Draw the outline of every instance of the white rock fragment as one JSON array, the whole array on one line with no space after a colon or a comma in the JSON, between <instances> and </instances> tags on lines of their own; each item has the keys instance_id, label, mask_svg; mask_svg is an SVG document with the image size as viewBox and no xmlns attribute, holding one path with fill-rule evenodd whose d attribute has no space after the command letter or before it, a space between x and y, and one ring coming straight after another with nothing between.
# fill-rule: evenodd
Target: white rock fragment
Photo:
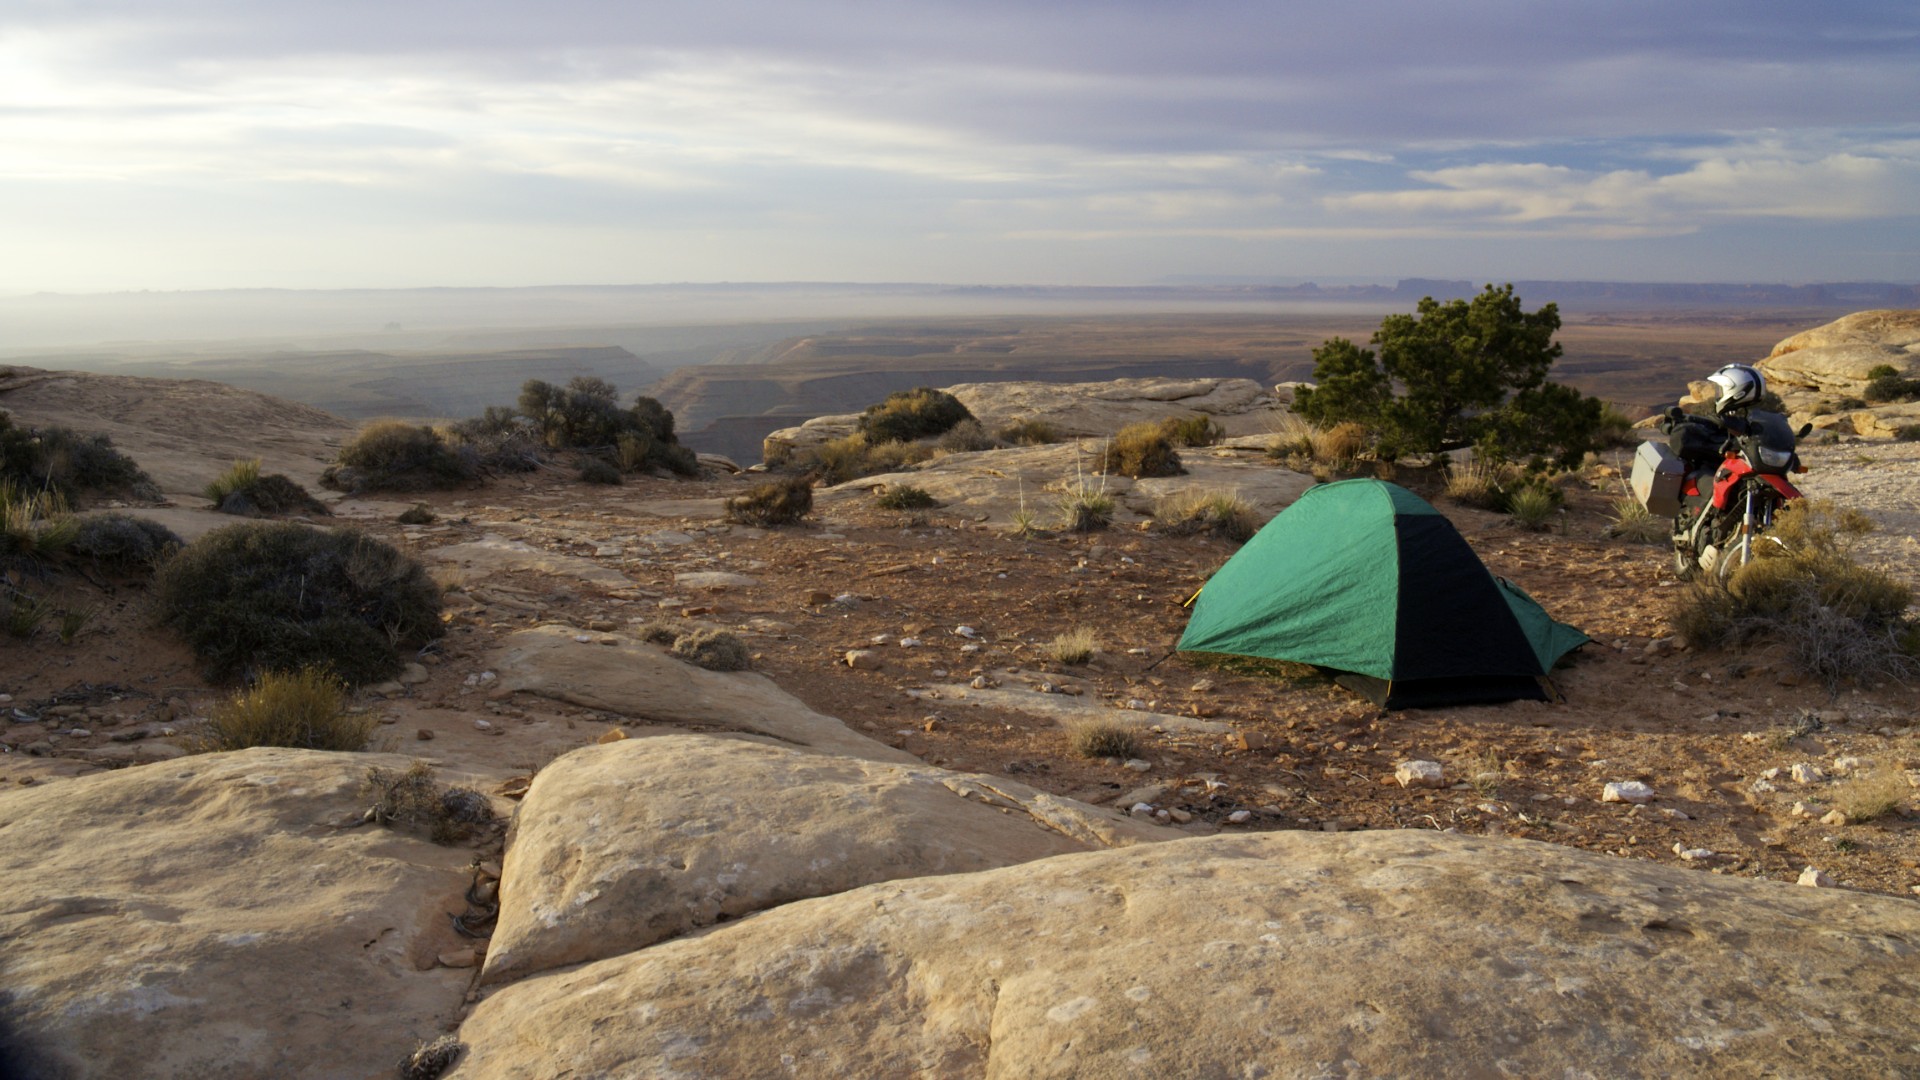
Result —
<instances>
[{"instance_id":1,"label":"white rock fragment","mask_svg":"<svg viewBox=\"0 0 1920 1080\"><path fill-rule=\"evenodd\" d=\"M1243 824L1252 818L1251 810L1235 810L1227 816L1227 822L1234 824Z\"/></svg>"},{"instance_id":2,"label":"white rock fragment","mask_svg":"<svg viewBox=\"0 0 1920 1080\"><path fill-rule=\"evenodd\" d=\"M1142 759L1134 758L1128 760L1124 763L1124 767L1130 770L1143 773L1149 771L1152 767L1150 763Z\"/></svg>"},{"instance_id":3,"label":"white rock fragment","mask_svg":"<svg viewBox=\"0 0 1920 1080\"><path fill-rule=\"evenodd\" d=\"M490 730L493 726L490 721L483 719L478 719L473 722L474 729L483 731Z\"/></svg>"},{"instance_id":4,"label":"white rock fragment","mask_svg":"<svg viewBox=\"0 0 1920 1080\"><path fill-rule=\"evenodd\" d=\"M1859 770L1863 764L1862 759L1856 756L1849 755L1836 758L1832 763L1832 768L1835 774L1842 776L1848 775Z\"/></svg>"},{"instance_id":5,"label":"white rock fragment","mask_svg":"<svg viewBox=\"0 0 1920 1080\"><path fill-rule=\"evenodd\" d=\"M914 648L918 647L923 643L917 638L910 637L900 638L898 643L899 647L906 648Z\"/></svg>"},{"instance_id":6,"label":"white rock fragment","mask_svg":"<svg viewBox=\"0 0 1920 1080\"><path fill-rule=\"evenodd\" d=\"M1810 763L1797 763L1791 767L1790 773L1791 779L1797 783L1804 784L1816 783L1825 779L1825 774L1821 769Z\"/></svg>"},{"instance_id":7,"label":"white rock fragment","mask_svg":"<svg viewBox=\"0 0 1920 1080\"><path fill-rule=\"evenodd\" d=\"M991 685L990 681L984 674L973 678L969 685L974 689L988 689Z\"/></svg>"},{"instance_id":8,"label":"white rock fragment","mask_svg":"<svg viewBox=\"0 0 1920 1080\"><path fill-rule=\"evenodd\" d=\"M842 660L848 667L858 670L877 670L882 667L883 663L877 653L871 650L863 649L854 649L845 653Z\"/></svg>"},{"instance_id":9,"label":"white rock fragment","mask_svg":"<svg viewBox=\"0 0 1920 1080\"><path fill-rule=\"evenodd\" d=\"M1848 824L1848 816L1843 812L1836 809L1828 812L1819 819L1822 824L1833 826L1843 826Z\"/></svg>"},{"instance_id":10,"label":"white rock fragment","mask_svg":"<svg viewBox=\"0 0 1920 1080\"><path fill-rule=\"evenodd\" d=\"M979 632L973 627L969 625L960 625L955 628L953 632L957 635L971 640L979 637Z\"/></svg>"},{"instance_id":11,"label":"white rock fragment","mask_svg":"<svg viewBox=\"0 0 1920 1080\"><path fill-rule=\"evenodd\" d=\"M1426 760L1411 760L1396 765L1395 778L1401 787L1441 788L1446 786L1443 767L1440 763Z\"/></svg>"},{"instance_id":12,"label":"white rock fragment","mask_svg":"<svg viewBox=\"0 0 1920 1080\"><path fill-rule=\"evenodd\" d=\"M1616 802L1636 804L1642 804L1652 801L1655 797L1655 792L1647 785L1638 781L1626 781L1624 782L1609 782L1604 786L1601 801L1609 803Z\"/></svg>"},{"instance_id":13,"label":"white rock fragment","mask_svg":"<svg viewBox=\"0 0 1920 1080\"><path fill-rule=\"evenodd\" d=\"M1777 787L1766 779L1759 779L1754 781L1750 787L1750 791L1761 794L1770 793L1777 791Z\"/></svg>"},{"instance_id":14,"label":"white rock fragment","mask_svg":"<svg viewBox=\"0 0 1920 1080\"><path fill-rule=\"evenodd\" d=\"M1151 815L1155 809L1151 804L1143 802L1137 802L1130 808L1129 813L1135 816L1140 816Z\"/></svg>"},{"instance_id":15,"label":"white rock fragment","mask_svg":"<svg viewBox=\"0 0 1920 1080\"><path fill-rule=\"evenodd\" d=\"M1790 814L1796 817L1809 818L1818 816L1818 806L1801 801L1795 801L1790 808Z\"/></svg>"},{"instance_id":16,"label":"white rock fragment","mask_svg":"<svg viewBox=\"0 0 1920 1080\"><path fill-rule=\"evenodd\" d=\"M981 648L978 644L969 643L960 647L960 652L964 654L974 654L979 652Z\"/></svg>"},{"instance_id":17,"label":"white rock fragment","mask_svg":"<svg viewBox=\"0 0 1920 1080\"><path fill-rule=\"evenodd\" d=\"M1716 852L1706 848L1689 848L1677 841L1672 847L1673 852L1682 859L1688 861L1703 861L1712 860L1720 857Z\"/></svg>"},{"instance_id":18,"label":"white rock fragment","mask_svg":"<svg viewBox=\"0 0 1920 1080\"><path fill-rule=\"evenodd\" d=\"M1830 888L1835 886L1835 881L1827 874L1809 865L1804 868L1797 880L1798 885L1817 888Z\"/></svg>"},{"instance_id":19,"label":"white rock fragment","mask_svg":"<svg viewBox=\"0 0 1920 1080\"><path fill-rule=\"evenodd\" d=\"M592 635L588 634L578 634L573 637L574 642L586 644L592 643L593 639Z\"/></svg>"},{"instance_id":20,"label":"white rock fragment","mask_svg":"<svg viewBox=\"0 0 1920 1080\"><path fill-rule=\"evenodd\" d=\"M1675 820L1691 820L1691 816L1683 811L1673 807L1662 807L1658 809L1662 815Z\"/></svg>"},{"instance_id":21,"label":"white rock fragment","mask_svg":"<svg viewBox=\"0 0 1920 1080\"><path fill-rule=\"evenodd\" d=\"M1768 780L1774 780L1779 778L1782 770L1778 767L1771 767L1761 772L1761 777Z\"/></svg>"}]
</instances>

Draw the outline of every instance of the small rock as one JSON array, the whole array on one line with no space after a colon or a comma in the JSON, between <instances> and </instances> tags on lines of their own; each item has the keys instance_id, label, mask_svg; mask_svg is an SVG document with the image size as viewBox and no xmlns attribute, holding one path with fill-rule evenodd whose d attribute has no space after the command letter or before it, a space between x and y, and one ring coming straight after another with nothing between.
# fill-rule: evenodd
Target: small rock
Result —
<instances>
[{"instance_id":1,"label":"small rock","mask_svg":"<svg viewBox=\"0 0 1920 1080\"><path fill-rule=\"evenodd\" d=\"M1269 736L1261 732L1235 731L1226 737L1227 744L1234 749L1245 752L1256 752L1271 749L1272 741Z\"/></svg>"},{"instance_id":2,"label":"small rock","mask_svg":"<svg viewBox=\"0 0 1920 1080\"><path fill-rule=\"evenodd\" d=\"M1214 680L1203 678L1193 683L1190 687L1190 691L1194 693L1206 693L1212 691L1215 687Z\"/></svg>"},{"instance_id":3,"label":"small rock","mask_svg":"<svg viewBox=\"0 0 1920 1080\"><path fill-rule=\"evenodd\" d=\"M1132 698L1126 702L1125 708L1129 710L1140 711L1146 710L1147 706L1145 702L1140 699Z\"/></svg>"},{"instance_id":4,"label":"small rock","mask_svg":"<svg viewBox=\"0 0 1920 1080\"><path fill-rule=\"evenodd\" d=\"M972 654L980 652L981 646L973 643L969 643L960 647L960 652L964 654Z\"/></svg>"},{"instance_id":5,"label":"small rock","mask_svg":"<svg viewBox=\"0 0 1920 1080\"><path fill-rule=\"evenodd\" d=\"M1396 765L1394 777L1401 787L1441 788L1446 786L1443 767L1440 763L1426 760L1412 760Z\"/></svg>"},{"instance_id":6,"label":"small rock","mask_svg":"<svg viewBox=\"0 0 1920 1080\"><path fill-rule=\"evenodd\" d=\"M1152 767L1150 763L1142 759L1134 758L1128 760L1124 763L1124 767L1133 771L1143 773L1149 771Z\"/></svg>"},{"instance_id":7,"label":"small rock","mask_svg":"<svg viewBox=\"0 0 1920 1080\"><path fill-rule=\"evenodd\" d=\"M833 602L832 594L822 591L814 591L809 593L806 602L807 606L818 607Z\"/></svg>"},{"instance_id":8,"label":"small rock","mask_svg":"<svg viewBox=\"0 0 1920 1080\"><path fill-rule=\"evenodd\" d=\"M1673 807L1663 807L1658 809L1662 815L1675 820L1691 820L1691 816L1683 811Z\"/></svg>"},{"instance_id":9,"label":"small rock","mask_svg":"<svg viewBox=\"0 0 1920 1080\"><path fill-rule=\"evenodd\" d=\"M593 642L593 637L589 634L576 634L572 639L578 643L586 644Z\"/></svg>"},{"instance_id":10,"label":"small rock","mask_svg":"<svg viewBox=\"0 0 1920 1080\"><path fill-rule=\"evenodd\" d=\"M483 731L490 730L493 726L490 721L483 719L478 719L472 722L475 729Z\"/></svg>"},{"instance_id":11,"label":"small rock","mask_svg":"<svg viewBox=\"0 0 1920 1080\"><path fill-rule=\"evenodd\" d=\"M1184 824L1189 823L1192 819L1192 813L1178 808L1172 808L1167 812L1173 822L1179 824Z\"/></svg>"},{"instance_id":12,"label":"small rock","mask_svg":"<svg viewBox=\"0 0 1920 1080\"><path fill-rule=\"evenodd\" d=\"M883 662L876 652L866 649L848 650L843 659L846 665L851 668L858 670L878 670L883 666Z\"/></svg>"},{"instance_id":13,"label":"small rock","mask_svg":"<svg viewBox=\"0 0 1920 1080\"><path fill-rule=\"evenodd\" d=\"M436 736L433 730L425 728L417 729L415 738L419 741L432 741Z\"/></svg>"},{"instance_id":14,"label":"small rock","mask_svg":"<svg viewBox=\"0 0 1920 1080\"><path fill-rule=\"evenodd\" d=\"M955 628L953 633L964 638L971 639L975 639L979 637L979 633L974 627L967 625L960 625Z\"/></svg>"},{"instance_id":15,"label":"small rock","mask_svg":"<svg viewBox=\"0 0 1920 1080\"><path fill-rule=\"evenodd\" d=\"M869 643L873 645L885 645L893 640L893 635L886 633L880 633L871 637Z\"/></svg>"},{"instance_id":16,"label":"small rock","mask_svg":"<svg viewBox=\"0 0 1920 1080\"><path fill-rule=\"evenodd\" d=\"M903 648L914 648L919 647L922 643L920 639L913 637L904 637L899 640L898 645Z\"/></svg>"},{"instance_id":17,"label":"small rock","mask_svg":"<svg viewBox=\"0 0 1920 1080\"><path fill-rule=\"evenodd\" d=\"M1791 805L1790 812L1793 816L1803 818L1810 818L1818 815L1818 809L1815 805L1800 801L1796 801Z\"/></svg>"},{"instance_id":18,"label":"small rock","mask_svg":"<svg viewBox=\"0 0 1920 1080\"><path fill-rule=\"evenodd\" d=\"M1776 766L1762 771L1761 777L1768 780L1778 779L1782 770Z\"/></svg>"},{"instance_id":19,"label":"small rock","mask_svg":"<svg viewBox=\"0 0 1920 1080\"><path fill-rule=\"evenodd\" d=\"M1144 802L1136 802L1130 808L1129 813L1135 816L1151 815L1155 809L1151 804Z\"/></svg>"},{"instance_id":20,"label":"small rock","mask_svg":"<svg viewBox=\"0 0 1920 1080\"><path fill-rule=\"evenodd\" d=\"M1776 786L1766 779L1760 779L1753 782L1749 789L1753 792L1762 794L1775 792L1777 790Z\"/></svg>"},{"instance_id":21,"label":"small rock","mask_svg":"<svg viewBox=\"0 0 1920 1080\"><path fill-rule=\"evenodd\" d=\"M1863 763L1861 759L1855 756L1842 756L1835 759L1832 763L1834 774L1844 776L1859 770Z\"/></svg>"},{"instance_id":22,"label":"small rock","mask_svg":"<svg viewBox=\"0 0 1920 1080\"><path fill-rule=\"evenodd\" d=\"M1609 782L1604 786L1601 802L1617 802L1643 804L1655 799L1655 791L1640 781Z\"/></svg>"},{"instance_id":23,"label":"small rock","mask_svg":"<svg viewBox=\"0 0 1920 1080\"><path fill-rule=\"evenodd\" d=\"M1845 813L1836 809L1828 812L1819 819L1822 824L1833 826L1843 826L1847 824L1849 819Z\"/></svg>"},{"instance_id":24,"label":"small rock","mask_svg":"<svg viewBox=\"0 0 1920 1080\"><path fill-rule=\"evenodd\" d=\"M476 953L472 948L451 950L440 953L437 958L440 965L449 968L461 969L474 967L478 960Z\"/></svg>"},{"instance_id":25,"label":"small rock","mask_svg":"<svg viewBox=\"0 0 1920 1080\"><path fill-rule=\"evenodd\" d=\"M1804 868L1797 880L1798 885L1817 888L1830 888L1835 886L1835 881L1827 874L1809 865Z\"/></svg>"},{"instance_id":26,"label":"small rock","mask_svg":"<svg viewBox=\"0 0 1920 1080\"><path fill-rule=\"evenodd\" d=\"M1150 655L1150 650L1140 647L1134 647L1127 650L1128 655L1143 656Z\"/></svg>"},{"instance_id":27,"label":"small rock","mask_svg":"<svg viewBox=\"0 0 1920 1080\"><path fill-rule=\"evenodd\" d=\"M1234 824L1243 824L1252 818L1251 810L1235 810L1227 816L1227 822Z\"/></svg>"},{"instance_id":28,"label":"small rock","mask_svg":"<svg viewBox=\"0 0 1920 1080\"><path fill-rule=\"evenodd\" d=\"M398 677L397 681L404 685L417 685L428 681L430 676L428 670L423 664L413 662L406 665Z\"/></svg>"},{"instance_id":29,"label":"small rock","mask_svg":"<svg viewBox=\"0 0 1920 1080\"><path fill-rule=\"evenodd\" d=\"M616 727L609 730L596 739L596 743L604 745L614 743L630 738L624 730Z\"/></svg>"},{"instance_id":30,"label":"small rock","mask_svg":"<svg viewBox=\"0 0 1920 1080\"><path fill-rule=\"evenodd\" d=\"M1825 773L1815 765L1808 763L1797 763L1790 769L1790 776L1796 783L1805 784L1815 783L1825 779Z\"/></svg>"},{"instance_id":31,"label":"small rock","mask_svg":"<svg viewBox=\"0 0 1920 1080\"><path fill-rule=\"evenodd\" d=\"M1672 849L1676 855L1687 861L1700 861L1717 859L1718 855L1710 849L1702 848L1687 848L1683 844L1676 842Z\"/></svg>"},{"instance_id":32,"label":"small rock","mask_svg":"<svg viewBox=\"0 0 1920 1080\"><path fill-rule=\"evenodd\" d=\"M79 738L90 737L92 733L89 729L81 727L74 727L65 733L68 737Z\"/></svg>"}]
</instances>

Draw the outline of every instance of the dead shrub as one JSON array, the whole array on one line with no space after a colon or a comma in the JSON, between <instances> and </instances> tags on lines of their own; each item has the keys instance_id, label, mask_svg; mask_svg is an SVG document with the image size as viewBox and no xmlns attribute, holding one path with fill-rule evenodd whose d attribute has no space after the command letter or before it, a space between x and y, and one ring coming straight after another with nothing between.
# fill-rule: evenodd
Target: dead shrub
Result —
<instances>
[{"instance_id":1,"label":"dead shrub","mask_svg":"<svg viewBox=\"0 0 1920 1080\"><path fill-rule=\"evenodd\" d=\"M1173 417L1162 421L1161 427L1171 442L1180 447L1205 447L1214 445L1224 434L1224 430L1213 418L1203 415L1188 417Z\"/></svg>"},{"instance_id":2,"label":"dead shrub","mask_svg":"<svg viewBox=\"0 0 1920 1080\"><path fill-rule=\"evenodd\" d=\"M977 420L970 417L959 422L939 437L936 446L938 452L948 454L989 451L999 447L999 443L987 433Z\"/></svg>"},{"instance_id":3,"label":"dead shrub","mask_svg":"<svg viewBox=\"0 0 1920 1080\"><path fill-rule=\"evenodd\" d=\"M1138 735L1133 727L1112 721L1100 720L1087 720L1074 723L1067 730L1068 744L1073 751L1083 757L1095 759L1112 758L1126 760L1138 757L1140 750Z\"/></svg>"},{"instance_id":4,"label":"dead shrub","mask_svg":"<svg viewBox=\"0 0 1920 1080\"><path fill-rule=\"evenodd\" d=\"M1180 475L1184 471L1172 441L1162 425L1144 422L1123 427L1107 444L1102 459L1102 470L1109 474L1118 474L1136 478Z\"/></svg>"},{"instance_id":5,"label":"dead shrub","mask_svg":"<svg viewBox=\"0 0 1920 1080\"><path fill-rule=\"evenodd\" d=\"M789 476L758 485L742 495L729 498L725 504L725 516L729 522L765 527L772 527L797 523L811 511L813 500L811 479L803 476Z\"/></svg>"},{"instance_id":6,"label":"dead shrub","mask_svg":"<svg viewBox=\"0 0 1920 1080\"><path fill-rule=\"evenodd\" d=\"M469 788L444 785L437 779L434 768L426 762L415 761L402 773L379 767L369 768L361 792L374 798L367 817L378 824L423 829L435 844L449 845L465 840L477 828L491 823L495 817L490 800L484 794Z\"/></svg>"},{"instance_id":7,"label":"dead shrub","mask_svg":"<svg viewBox=\"0 0 1920 1080\"><path fill-rule=\"evenodd\" d=\"M1063 441L1064 437L1055 425L1041 419L1023 419L1009 424L994 434L1000 442L1018 446L1046 445Z\"/></svg>"},{"instance_id":8,"label":"dead shrub","mask_svg":"<svg viewBox=\"0 0 1920 1080\"><path fill-rule=\"evenodd\" d=\"M1154 510L1155 522L1165 531L1180 535L1208 534L1220 536L1236 542L1244 542L1258 532L1262 523L1252 507L1232 492L1198 490L1183 492L1161 500Z\"/></svg>"},{"instance_id":9,"label":"dead shrub","mask_svg":"<svg viewBox=\"0 0 1920 1080\"><path fill-rule=\"evenodd\" d=\"M229 751L257 747L277 747L350 752L364 749L378 723L373 713L348 714L344 689L339 680L320 668L308 667L289 672L263 672L251 686L217 706L203 731L195 738L195 749L205 752Z\"/></svg>"},{"instance_id":10,"label":"dead shrub","mask_svg":"<svg viewBox=\"0 0 1920 1080\"><path fill-rule=\"evenodd\" d=\"M695 629L677 636L668 650L671 654L707 670L720 671L741 671L751 668L751 655L745 643L731 632L721 630Z\"/></svg>"}]
</instances>

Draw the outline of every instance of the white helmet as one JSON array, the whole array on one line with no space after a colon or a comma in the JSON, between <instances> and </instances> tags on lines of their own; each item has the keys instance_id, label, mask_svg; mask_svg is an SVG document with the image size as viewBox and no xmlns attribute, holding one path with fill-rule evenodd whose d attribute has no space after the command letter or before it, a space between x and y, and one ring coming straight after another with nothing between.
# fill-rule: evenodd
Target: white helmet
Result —
<instances>
[{"instance_id":1,"label":"white helmet","mask_svg":"<svg viewBox=\"0 0 1920 1080\"><path fill-rule=\"evenodd\" d=\"M1744 364L1730 364L1713 373L1707 379L1719 388L1720 392L1713 406L1716 413L1724 414L1732 410L1750 407L1758 403L1766 393L1764 378L1755 368Z\"/></svg>"}]
</instances>

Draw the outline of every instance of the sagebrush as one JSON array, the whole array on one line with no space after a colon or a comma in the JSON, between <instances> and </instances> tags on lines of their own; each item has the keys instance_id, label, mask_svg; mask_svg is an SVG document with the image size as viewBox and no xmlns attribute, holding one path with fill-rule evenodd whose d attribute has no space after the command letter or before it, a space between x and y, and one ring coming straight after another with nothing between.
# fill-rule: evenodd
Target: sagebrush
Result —
<instances>
[{"instance_id":1,"label":"sagebrush","mask_svg":"<svg viewBox=\"0 0 1920 1080\"><path fill-rule=\"evenodd\" d=\"M742 495L729 498L724 505L726 519L731 522L764 527L787 525L799 522L811 511L813 499L811 479L804 476L789 476L758 485Z\"/></svg>"}]
</instances>

